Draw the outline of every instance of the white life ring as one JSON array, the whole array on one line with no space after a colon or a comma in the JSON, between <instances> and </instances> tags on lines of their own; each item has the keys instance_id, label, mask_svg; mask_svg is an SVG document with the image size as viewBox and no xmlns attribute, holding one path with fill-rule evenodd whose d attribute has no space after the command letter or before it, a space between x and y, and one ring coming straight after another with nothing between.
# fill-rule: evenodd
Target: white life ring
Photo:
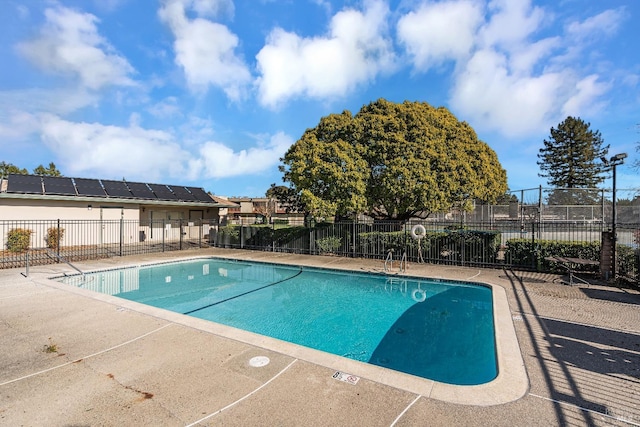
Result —
<instances>
[{"instance_id":1,"label":"white life ring","mask_svg":"<svg viewBox=\"0 0 640 427\"><path fill-rule=\"evenodd\" d=\"M412 226L410 233L412 238L416 240L424 238L426 235L426 230L424 226L419 224Z\"/></svg>"},{"instance_id":2,"label":"white life ring","mask_svg":"<svg viewBox=\"0 0 640 427\"><path fill-rule=\"evenodd\" d=\"M412 292L412 299L418 303L423 302L426 300L426 290L416 289Z\"/></svg>"}]
</instances>

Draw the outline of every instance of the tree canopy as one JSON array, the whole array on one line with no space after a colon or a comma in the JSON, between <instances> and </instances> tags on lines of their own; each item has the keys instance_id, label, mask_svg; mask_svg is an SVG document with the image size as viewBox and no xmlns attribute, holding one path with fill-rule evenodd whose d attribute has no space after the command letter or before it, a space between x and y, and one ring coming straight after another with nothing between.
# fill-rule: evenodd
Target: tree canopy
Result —
<instances>
[{"instance_id":1,"label":"tree canopy","mask_svg":"<svg viewBox=\"0 0 640 427\"><path fill-rule=\"evenodd\" d=\"M0 163L0 176L5 177L9 174L28 174L28 173L27 169L23 169L16 166L10 163L7 163L3 161L1 162Z\"/></svg>"},{"instance_id":2,"label":"tree canopy","mask_svg":"<svg viewBox=\"0 0 640 427\"><path fill-rule=\"evenodd\" d=\"M391 219L406 220L415 216L427 216L432 212L445 211L453 207L469 208L472 199L492 202L507 191L506 172L501 166L495 153L487 144L479 140L474 130L465 122L461 122L444 107L435 108L426 103L406 101L400 105L381 99L365 106L354 116L348 111L323 117L317 126L306 130L300 139L290 148L282 159L283 180L298 194L307 211L316 217L347 217L364 212L377 219Z\"/></svg>"},{"instance_id":3,"label":"tree canopy","mask_svg":"<svg viewBox=\"0 0 640 427\"><path fill-rule=\"evenodd\" d=\"M46 169L44 166L40 165L33 170L34 175L48 176L52 176L57 177L61 176L61 173L57 168L53 162L50 162L48 167Z\"/></svg>"},{"instance_id":4,"label":"tree canopy","mask_svg":"<svg viewBox=\"0 0 640 427\"><path fill-rule=\"evenodd\" d=\"M544 147L539 150L537 163L542 171L539 176L548 178L548 182L551 186L559 188L594 188L604 180L603 174L606 170L606 166L599 160L608 153L609 145L603 146L604 142L599 131L592 131L589 124L578 118L569 116L555 128L551 128L549 138L543 141Z\"/></svg>"},{"instance_id":5,"label":"tree canopy","mask_svg":"<svg viewBox=\"0 0 640 427\"><path fill-rule=\"evenodd\" d=\"M0 176L6 176L9 174L20 174L24 175L28 174L28 169L20 168L10 163L2 161L0 164ZM53 162L50 162L48 167L46 168L42 165L37 166L33 171L33 175L50 176L54 176L58 177L62 175Z\"/></svg>"}]
</instances>

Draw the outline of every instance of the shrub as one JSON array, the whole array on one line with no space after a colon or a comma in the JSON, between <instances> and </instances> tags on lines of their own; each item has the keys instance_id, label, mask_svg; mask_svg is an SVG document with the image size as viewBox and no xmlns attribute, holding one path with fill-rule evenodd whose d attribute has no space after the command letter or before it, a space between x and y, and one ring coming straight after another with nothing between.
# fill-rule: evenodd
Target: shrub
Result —
<instances>
[{"instance_id":1,"label":"shrub","mask_svg":"<svg viewBox=\"0 0 640 427\"><path fill-rule=\"evenodd\" d=\"M570 242L546 240L536 240L533 249L531 239L513 239L506 242L506 255L513 265L526 266L535 266L538 271L543 271L560 272L564 270L555 263L549 262L544 258L554 256L584 259L598 261L600 260L600 242ZM577 270L587 270L594 267L589 266L580 266Z\"/></svg>"},{"instance_id":2,"label":"shrub","mask_svg":"<svg viewBox=\"0 0 640 427\"><path fill-rule=\"evenodd\" d=\"M493 262L499 249L500 241L500 232L494 231L465 230L456 228L452 230L436 231L427 231L420 243L409 236L408 232L403 231L383 232L373 231L358 234L358 248L361 253L380 257L385 255L390 250L400 254L406 249L409 256L417 257L420 250L424 259L436 260L440 259L455 260L469 262L485 263Z\"/></svg>"},{"instance_id":3,"label":"shrub","mask_svg":"<svg viewBox=\"0 0 640 427\"><path fill-rule=\"evenodd\" d=\"M321 238L316 240L316 244L321 253L333 253L340 248L342 242L342 238L335 236L328 236L330 237Z\"/></svg>"},{"instance_id":4,"label":"shrub","mask_svg":"<svg viewBox=\"0 0 640 427\"><path fill-rule=\"evenodd\" d=\"M7 235L7 249L11 252L15 252L17 253L26 251L29 247L30 243L30 238L33 231L26 229L19 228L10 230Z\"/></svg>"},{"instance_id":5,"label":"shrub","mask_svg":"<svg viewBox=\"0 0 640 427\"><path fill-rule=\"evenodd\" d=\"M47 247L53 249L59 249L60 242L63 238L65 230L64 228L52 227L47 229L47 238L46 236Z\"/></svg>"},{"instance_id":6,"label":"shrub","mask_svg":"<svg viewBox=\"0 0 640 427\"><path fill-rule=\"evenodd\" d=\"M239 238L240 234L240 227L232 225L228 225L226 226L220 227L220 233L224 235L228 235L232 240L236 240Z\"/></svg>"}]
</instances>

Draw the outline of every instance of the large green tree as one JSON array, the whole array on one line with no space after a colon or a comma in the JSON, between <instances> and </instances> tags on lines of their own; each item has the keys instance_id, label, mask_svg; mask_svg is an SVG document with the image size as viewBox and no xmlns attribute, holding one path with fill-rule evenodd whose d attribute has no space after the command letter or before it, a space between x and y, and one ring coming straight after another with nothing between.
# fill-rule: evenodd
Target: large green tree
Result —
<instances>
[{"instance_id":1,"label":"large green tree","mask_svg":"<svg viewBox=\"0 0 640 427\"><path fill-rule=\"evenodd\" d=\"M594 188L604 180L603 174L606 170L606 166L599 160L608 153L609 145L603 146L604 142L599 131L590 130L590 123L585 123L582 119L569 116L555 128L551 128L549 138L543 141L544 147L539 150L537 163L541 170L539 176L548 178L548 182L552 187L569 189L578 188Z\"/></svg>"},{"instance_id":2,"label":"large green tree","mask_svg":"<svg viewBox=\"0 0 640 427\"><path fill-rule=\"evenodd\" d=\"M324 117L316 127L306 130L303 135L287 152L282 160L283 179L298 193L307 210L317 217L349 217L359 213L367 213L377 219L394 219L403 220L457 207L468 208L473 200L493 201L507 190L506 174L493 150L478 138L475 132L467 123L458 121L446 108L435 108L426 103L414 102L394 103L381 99L363 107L354 117L349 111Z\"/></svg>"}]
</instances>

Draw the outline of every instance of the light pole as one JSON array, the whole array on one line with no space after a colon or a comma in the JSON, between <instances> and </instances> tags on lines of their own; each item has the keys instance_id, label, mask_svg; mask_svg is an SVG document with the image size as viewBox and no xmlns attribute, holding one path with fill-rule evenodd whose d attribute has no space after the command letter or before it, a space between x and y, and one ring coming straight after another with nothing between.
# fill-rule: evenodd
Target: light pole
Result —
<instances>
[{"instance_id":1,"label":"light pole","mask_svg":"<svg viewBox=\"0 0 640 427\"><path fill-rule=\"evenodd\" d=\"M613 156L607 161L606 158L602 158L604 164L610 167L612 171L612 212L612 274L615 281L617 273L616 251L617 239L617 208L616 185L616 166L623 164L624 160L627 156L627 153L620 153Z\"/></svg>"}]
</instances>

